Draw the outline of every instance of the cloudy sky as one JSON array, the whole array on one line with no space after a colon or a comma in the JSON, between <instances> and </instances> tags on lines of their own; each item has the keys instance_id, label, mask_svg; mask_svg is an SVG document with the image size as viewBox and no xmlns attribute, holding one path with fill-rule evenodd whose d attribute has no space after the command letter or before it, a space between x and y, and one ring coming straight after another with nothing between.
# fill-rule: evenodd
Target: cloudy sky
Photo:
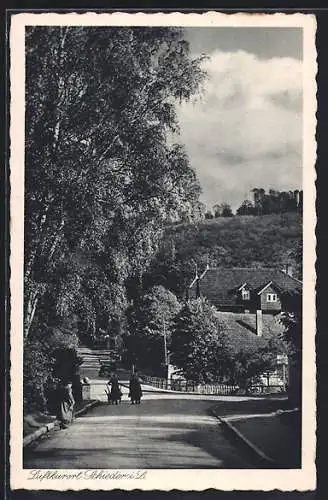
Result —
<instances>
[{"instance_id":1,"label":"cloudy sky","mask_svg":"<svg viewBox=\"0 0 328 500\"><path fill-rule=\"evenodd\" d=\"M302 29L280 28L237 28L191 28L186 31L193 55L206 54L210 59L204 64L209 76L201 97L194 102L182 105L179 111L180 117L182 140L185 144L193 166L196 170L203 189L202 198L209 208L216 203L228 202L235 210L255 186L284 190L300 188L302 178Z\"/></svg>"}]
</instances>

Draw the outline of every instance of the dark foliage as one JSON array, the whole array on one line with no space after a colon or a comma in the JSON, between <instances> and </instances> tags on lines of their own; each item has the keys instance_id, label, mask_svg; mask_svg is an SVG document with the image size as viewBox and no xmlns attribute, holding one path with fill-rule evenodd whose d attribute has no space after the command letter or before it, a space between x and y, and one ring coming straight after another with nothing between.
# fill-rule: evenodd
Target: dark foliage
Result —
<instances>
[{"instance_id":1,"label":"dark foliage","mask_svg":"<svg viewBox=\"0 0 328 500\"><path fill-rule=\"evenodd\" d=\"M155 375L160 375L167 360L168 351L170 347L171 340L172 320L181 307L175 295L161 286L155 286L145 293L140 295L127 309L128 327L128 334L124 336L124 341L126 350L125 357L126 364L130 367L133 364L144 370L152 372Z\"/></svg>"},{"instance_id":2,"label":"dark foliage","mask_svg":"<svg viewBox=\"0 0 328 500\"><path fill-rule=\"evenodd\" d=\"M219 327L214 310L206 301L199 299L187 303L174 319L171 349L172 354L171 356L173 364L179 368L187 379L197 382L211 382L219 380L222 375L222 359L224 351L224 337L222 332Z\"/></svg>"},{"instance_id":3,"label":"dark foliage","mask_svg":"<svg viewBox=\"0 0 328 500\"><path fill-rule=\"evenodd\" d=\"M265 344L257 347L252 346L246 349L238 348L230 343L229 338L219 320L213 308L203 299L199 299L188 302L175 318L172 339L172 361L181 371L185 378L200 383L222 382L232 385L238 385L241 390L247 391L250 385L263 373L272 371L275 367L277 354L283 351L280 338L273 338L265 342Z\"/></svg>"},{"instance_id":4,"label":"dark foliage","mask_svg":"<svg viewBox=\"0 0 328 500\"><path fill-rule=\"evenodd\" d=\"M68 333L53 329L45 328L42 334L36 335L27 341L24 347L23 376L24 408L24 412L54 410L53 396L56 390L57 384L61 380L68 382L73 380L74 375L77 373L82 360L78 356L76 350L77 342L77 338L74 334Z\"/></svg>"},{"instance_id":5,"label":"dark foliage","mask_svg":"<svg viewBox=\"0 0 328 500\"><path fill-rule=\"evenodd\" d=\"M160 283L183 299L187 288L195 274L196 265L200 274L208 264L212 267L276 267L280 269L285 269L287 263L295 278L302 279L302 271L299 259L302 249L302 217L296 213L288 213L279 215L274 214L265 216L220 218L196 223L170 225L165 232L159 250L154 259L149 270L143 277L144 285L149 286Z\"/></svg>"},{"instance_id":6,"label":"dark foliage","mask_svg":"<svg viewBox=\"0 0 328 500\"><path fill-rule=\"evenodd\" d=\"M97 27L80 27L31 26L26 28L26 96L25 213L24 326L25 362L24 383L26 401L43 406L48 382L56 376L70 377L76 363L69 339L63 345L49 331L70 324L68 331L76 330L92 344L102 332L121 335L124 328L125 312L129 298L126 282L140 280L157 248L164 225L169 221L180 219L192 220L199 207L200 186L182 145L169 142L167 136L179 133L176 105L198 94L205 76L201 66L202 58L192 58L182 29L173 28ZM56 373L51 371L56 359Z\"/></svg>"},{"instance_id":7,"label":"dark foliage","mask_svg":"<svg viewBox=\"0 0 328 500\"><path fill-rule=\"evenodd\" d=\"M279 191L271 189L267 194L263 188L252 188L253 196L253 202L248 200L244 200L240 207L237 210L236 215L262 215L275 213L277 214L289 212L295 212L302 213L303 205L303 191L296 190L294 191Z\"/></svg>"}]
</instances>

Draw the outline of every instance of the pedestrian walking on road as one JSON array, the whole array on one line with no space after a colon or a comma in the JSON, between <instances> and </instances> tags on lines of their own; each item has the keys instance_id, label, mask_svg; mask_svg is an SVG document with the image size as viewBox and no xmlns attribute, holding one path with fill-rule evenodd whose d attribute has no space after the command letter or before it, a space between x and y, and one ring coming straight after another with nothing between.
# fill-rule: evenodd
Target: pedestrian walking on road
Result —
<instances>
[{"instance_id":1,"label":"pedestrian walking on road","mask_svg":"<svg viewBox=\"0 0 328 500\"><path fill-rule=\"evenodd\" d=\"M122 393L120 387L118 378L116 374L113 374L107 385L110 390L111 391L107 392L108 397L108 401L113 404L115 403L116 404L121 403Z\"/></svg>"},{"instance_id":2,"label":"pedestrian walking on road","mask_svg":"<svg viewBox=\"0 0 328 500\"><path fill-rule=\"evenodd\" d=\"M142 395L142 392L140 380L137 372L135 372L135 373L131 375L129 386L129 396L131 399L131 404L140 404Z\"/></svg>"},{"instance_id":3,"label":"pedestrian walking on road","mask_svg":"<svg viewBox=\"0 0 328 500\"><path fill-rule=\"evenodd\" d=\"M75 402L72 391L72 386L71 382L67 381L61 381L61 382L58 388L58 410L57 417L60 422L60 427L63 429L68 427L72 423L73 419L73 414Z\"/></svg>"}]
</instances>

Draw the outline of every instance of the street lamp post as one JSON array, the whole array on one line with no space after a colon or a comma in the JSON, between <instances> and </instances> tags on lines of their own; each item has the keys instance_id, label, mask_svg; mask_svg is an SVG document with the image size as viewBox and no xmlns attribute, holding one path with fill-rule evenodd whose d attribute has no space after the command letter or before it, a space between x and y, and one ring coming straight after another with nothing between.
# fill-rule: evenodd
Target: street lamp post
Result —
<instances>
[{"instance_id":1,"label":"street lamp post","mask_svg":"<svg viewBox=\"0 0 328 500\"><path fill-rule=\"evenodd\" d=\"M163 317L163 329L164 345L164 349L165 363L167 366L168 362L168 359L167 344L166 330L165 325L165 320Z\"/></svg>"},{"instance_id":2,"label":"street lamp post","mask_svg":"<svg viewBox=\"0 0 328 500\"><path fill-rule=\"evenodd\" d=\"M163 333L164 347L164 351L165 369L165 377L166 379L168 375L167 370L168 372L168 357L167 342L166 327L165 323L165 319L163 316Z\"/></svg>"}]
</instances>

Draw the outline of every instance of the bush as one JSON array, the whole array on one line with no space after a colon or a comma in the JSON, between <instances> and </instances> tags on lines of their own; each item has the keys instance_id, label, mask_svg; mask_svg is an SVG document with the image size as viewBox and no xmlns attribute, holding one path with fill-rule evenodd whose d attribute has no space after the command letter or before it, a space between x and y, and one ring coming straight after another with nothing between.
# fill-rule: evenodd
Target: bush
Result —
<instances>
[{"instance_id":1,"label":"bush","mask_svg":"<svg viewBox=\"0 0 328 500\"><path fill-rule=\"evenodd\" d=\"M53 329L46 328L43 330L40 329L34 333L24 346L23 373L23 384L24 414L36 411L54 410L54 391L57 386L59 378L71 379L78 368L82 360L77 356L76 348L78 344L77 334L66 331L64 332L57 328Z\"/></svg>"},{"instance_id":2,"label":"bush","mask_svg":"<svg viewBox=\"0 0 328 500\"><path fill-rule=\"evenodd\" d=\"M37 340L32 340L25 345L24 350L23 373L24 414L35 411L45 411L47 404L47 398L46 394L48 385L49 385L56 380L51 380L52 370L54 360L44 344Z\"/></svg>"},{"instance_id":3,"label":"bush","mask_svg":"<svg viewBox=\"0 0 328 500\"><path fill-rule=\"evenodd\" d=\"M234 385L238 385L241 390L247 392L252 384L260 383L260 376L267 372L271 372L275 369L276 365L277 348L273 346L269 345L261 348L246 350L232 351L227 350L226 354L226 365L227 383Z\"/></svg>"},{"instance_id":4,"label":"bush","mask_svg":"<svg viewBox=\"0 0 328 500\"><path fill-rule=\"evenodd\" d=\"M79 367L82 362L81 358L77 354L76 350L74 348L66 347L62 347L55 349L53 353L54 359L53 373L56 379L60 379L66 381L72 381L73 377L79 371Z\"/></svg>"}]
</instances>

